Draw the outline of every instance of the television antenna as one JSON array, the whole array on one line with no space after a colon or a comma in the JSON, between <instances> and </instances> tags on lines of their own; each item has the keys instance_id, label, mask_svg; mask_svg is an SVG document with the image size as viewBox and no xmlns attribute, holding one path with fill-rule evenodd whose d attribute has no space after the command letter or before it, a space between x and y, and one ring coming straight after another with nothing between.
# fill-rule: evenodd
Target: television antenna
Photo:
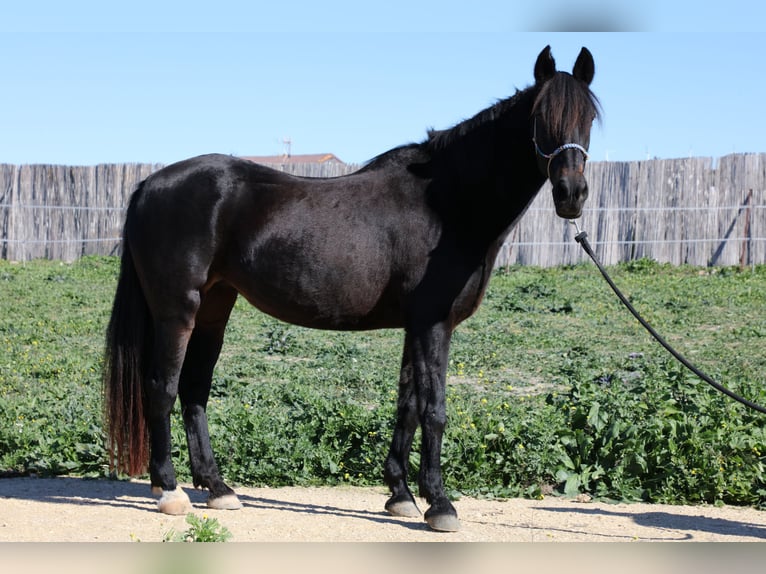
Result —
<instances>
[{"instance_id":1,"label":"television antenna","mask_svg":"<svg viewBox=\"0 0 766 574\"><path fill-rule=\"evenodd\" d=\"M289 136L282 138L281 142L283 145L283 159L289 159L291 156L291 152L292 140Z\"/></svg>"}]
</instances>

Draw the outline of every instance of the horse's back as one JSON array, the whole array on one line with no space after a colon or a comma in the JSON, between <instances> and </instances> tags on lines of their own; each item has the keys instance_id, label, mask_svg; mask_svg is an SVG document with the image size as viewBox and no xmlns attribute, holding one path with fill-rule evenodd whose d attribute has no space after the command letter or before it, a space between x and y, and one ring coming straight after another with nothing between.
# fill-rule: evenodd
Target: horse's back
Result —
<instances>
[{"instance_id":1,"label":"horse's back","mask_svg":"<svg viewBox=\"0 0 766 574\"><path fill-rule=\"evenodd\" d=\"M170 165L147 178L131 202L125 233L146 285L165 298L156 307L168 300L171 284L176 293L205 293L220 281L229 284L260 310L288 322L315 328L355 330L404 326L413 313L426 314L428 322L448 318L458 323L471 314L480 301L491 267L485 256L456 244L457 233L445 227L445 222L428 200L428 180L413 175L407 167L421 159L416 148L402 148L357 172L337 178L299 178L224 154L202 156Z\"/></svg>"},{"instance_id":2,"label":"horse's back","mask_svg":"<svg viewBox=\"0 0 766 574\"><path fill-rule=\"evenodd\" d=\"M126 224L131 240L137 240L144 235L146 243L154 243L162 237L199 244L198 237L207 236L213 239L221 233L220 225L236 216L246 204L274 195L293 178L286 174L236 157L218 154L210 154L196 157L171 164L152 174L142 182L132 198Z\"/></svg>"},{"instance_id":3,"label":"horse's back","mask_svg":"<svg viewBox=\"0 0 766 574\"><path fill-rule=\"evenodd\" d=\"M306 326L336 329L359 329L402 326L404 298L424 274L428 253L439 237L433 220L429 225L424 189L402 166L389 163L338 178L299 178L230 156L211 155L188 159L160 170L145 180L130 208L125 234L146 275L154 275L158 281L182 283L189 289L204 291L221 280L231 285L258 308L281 319Z\"/></svg>"}]
</instances>

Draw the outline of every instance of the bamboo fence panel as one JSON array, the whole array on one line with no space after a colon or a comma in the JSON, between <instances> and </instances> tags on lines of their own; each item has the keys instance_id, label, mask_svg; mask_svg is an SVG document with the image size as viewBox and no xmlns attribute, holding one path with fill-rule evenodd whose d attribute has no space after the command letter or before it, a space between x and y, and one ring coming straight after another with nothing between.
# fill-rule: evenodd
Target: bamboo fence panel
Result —
<instances>
[{"instance_id":1,"label":"bamboo fence panel","mask_svg":"<svg viewBox=\"0 0 766 574\"><path fill-rule=\"evenodd\" d=\"M70 261L86 255L116 253L120 242L121 228L128 197L139 182L158 167L148 164L111 164L83 167L40 165L0 165L0 255L6 259L19 261L41 258Z\"/></svg>"},{"instance_id":2,"label":"bamboo fence panel","mask_svg":"<svg viewBox=\"0 0 766 574\"><path fill-rule=\"evenodd\" d=\"M586 172L591 193L579 225L588 231L590 242L605 265L645 257L674 264L713 265L752 265L766 263L766 154L734 154L716 160L705 158L589 163ZM92 166L0 165L0 258L20 261L41 258L69 261L91 254L105 255L118 253L124 212L131 194L141 180L162 166L155 164L113 164ZM555 215L549 183L545 185L512 232L498 255L497 266L516 264L547 266L579 263L586 257L574 240L574 227ZM332 163L318 164L289 164L270 166L295 175L310 177L337 177L353 171L360 166Z\"/></svg>"},{"instance_id":3,"label":"bamboo fence panel","mask_svg":"<svg viewBox=\"0 0 766 574\"><path fill-rule=\"evenodd\" d=\"M599 258L608 265L644 257L673 264L712 265L750 265L766 263L766 154L739 154L723 157L715 164L711 158L697 158L632 162L597 162L588 165L586 173L590 189L590 195L579 225L586 230ZM573 227L555 216L550 185L546 184L504 246L498 257L497 266L516 264L547 266L578 263L586 257L573 240Z\"/></svg>"}]
</instances>

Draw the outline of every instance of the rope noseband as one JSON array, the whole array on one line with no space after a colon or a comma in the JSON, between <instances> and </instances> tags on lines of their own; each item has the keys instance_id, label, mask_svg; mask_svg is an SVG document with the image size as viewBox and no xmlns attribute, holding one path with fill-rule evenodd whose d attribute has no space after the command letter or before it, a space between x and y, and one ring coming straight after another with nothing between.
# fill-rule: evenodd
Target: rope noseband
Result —
<instances>
[{"instance_id":1,"label":"rope noseband","mask_svg":"<svg viewBox=\"0 0 766 574\"><path fill-rule=\"evenodd\" d=\"M548 160L547 166L547 170L548 179L550 179L550 166L553 159L558 155L568 149L574 149L582 153L586 162L589 158L589 155L586 149L578 143L565 143L557 148L549 154L542 151L537 142L536 133L536 119L535 117L533 128L533 142L535 146L536 152L539 155L543 158Z\"/></svg>"}]
</instances>

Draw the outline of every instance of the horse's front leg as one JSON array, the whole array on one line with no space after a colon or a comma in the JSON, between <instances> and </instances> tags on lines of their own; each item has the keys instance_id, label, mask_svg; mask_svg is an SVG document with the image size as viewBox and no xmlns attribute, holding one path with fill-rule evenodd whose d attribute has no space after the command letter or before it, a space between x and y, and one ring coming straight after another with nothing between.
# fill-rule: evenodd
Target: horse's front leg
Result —
<instances>
[{"instance_id":1,"label":"horse's front leg","mask_svg":"<svg viewBox=\"0 0 766 574\"><path fill-rule=\"evenodd\" d=\"M451 329L445 325L438 325L421 331L409 330L405 338L405 347L400 380L397 419L390 452L386 462L385 473L386 481L392 491L392 496L386 504L386 509L393 514L401 516L419 516L414 500L406 483L409 455L414 433L419 422L422 429L421 462L419 477L420 496L425 497L430 506L425 515L426 522L436 531L455 531L459 529L458 514L444 492L440 461L442 437L446 423L446 374L451 333Z\"/></svg>"},{"instance_id":2,"label":"horse's front leg","mask_svg":"<svg viewBox=\"0 0 766 574\"><path fill-rule=\"evenodd\" d=\"M456 510L445 494L441 468L441 457L442 439L447 420L446 413L446 374L452 329L444 324L438 324L412 337L412 348L415 384L417 394L418 412L422 431L421 446L421 462L419 476L420 495L425 497L430 506L425 515L425 520L432 529L440 531L458 531L460 526Z\"/></svg>"},{"instance_id":3,"label":"horse's front leg","mask_svg":"<svg viewBox=\"0 0 766 574\"><path fill-rule=\"evenodd\" d=\"M405 342L401 369L400 374L396 421L390 450L385 464L384 478L392 493L385 506L386 510L394 516L409 517L417 517L421 515L413 496L407 484L407 478L409 467L409 456L414 436L418 423L417 399L413 374L412 356L410 352L410 335L405 333Z\"/></svg>"}]
</instances>

